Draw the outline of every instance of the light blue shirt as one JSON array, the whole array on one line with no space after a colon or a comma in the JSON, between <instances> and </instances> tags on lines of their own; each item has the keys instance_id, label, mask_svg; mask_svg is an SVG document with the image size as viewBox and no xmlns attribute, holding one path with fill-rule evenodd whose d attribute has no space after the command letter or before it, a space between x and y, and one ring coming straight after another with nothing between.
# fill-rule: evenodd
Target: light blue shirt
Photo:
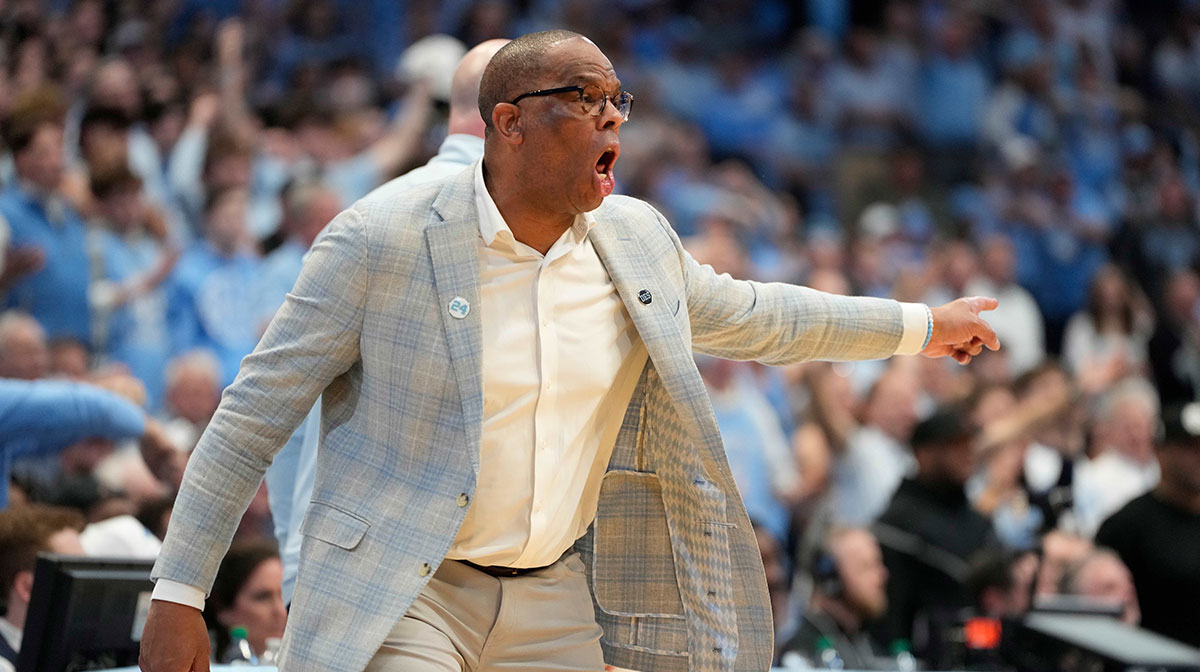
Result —
<instances>
[{"instance_id":1,"label":"light blue shirt","mask_svg":"<svg viewBox=\"0 0 1200 672\"><path fill-rule=\"evenodd\" d=\"M305 420L277 455L265 475L269 502L284 570L282 592L285 604L290 604L298 571L302 536L299 530L312 497L320 432L321 402L319 398ZM390 181L370 193L370 198L393 198L416 186L455 175L471 166L484 154L484 139L472 135L452 134L444 140L437 154L426 164ZM301 268L292 264L295 274L290 283L282 283L280 277L275 278L273 285L294 284Z\"/></svg>"}]
</instances>

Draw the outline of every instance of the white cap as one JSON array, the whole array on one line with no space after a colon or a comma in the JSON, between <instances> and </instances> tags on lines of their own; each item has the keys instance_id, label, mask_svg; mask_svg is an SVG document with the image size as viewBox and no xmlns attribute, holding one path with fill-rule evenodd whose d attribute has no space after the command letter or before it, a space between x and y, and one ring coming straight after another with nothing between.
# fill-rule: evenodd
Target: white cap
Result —
<instances>
[{"instance_id":1,"label":"white cap","mask_svg":"<svg viewBox=\"0 0 1200 672\"><path fill-rule=\"evenodd\" d=\"M433 98L444 101L450 101L451 80L457 67L467 50L464 44L452 36L441 34L434 34L422 38L414 43L402 53L397 63L395 74L398 79L409 82L425 79L431 83L431 94Z\"/></svg>"},{"instance_id":2,"label":"white cap","mask_svg":"<svg viewBox=\"0 0 1200 672\"><path fill-rule=\"evenodd\" d=\"M893 205L885 203L875 203L864 209L858 220L858 230L861 235L875 239L885 238L894 234L899 230L900 218L898 209Z\"/></svg>"}]
</instances>

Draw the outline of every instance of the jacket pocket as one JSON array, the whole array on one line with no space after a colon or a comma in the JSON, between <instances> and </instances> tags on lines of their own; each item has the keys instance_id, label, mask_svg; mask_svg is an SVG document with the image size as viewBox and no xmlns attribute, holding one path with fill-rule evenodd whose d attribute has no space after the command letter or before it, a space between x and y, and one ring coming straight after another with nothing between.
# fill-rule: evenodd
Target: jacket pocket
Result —
<instances>
[{"instance_id":1,"label":"jacket pocket","mask_svg":"<svg viewBox=\"0 0 1200 672\"><path fill-rule=\"evenodd\" d=\"M352 550L358 546L370 526L369 522L361 517L328 503L313 500L299 530L302 535L315 538L346 550Z\"/></svg>"},{"instance_id":2,"label":"jacket pocket","mask_svg":"<svg viewBox=\"0 0 1200 672\"><path fill-rule=\"evenodd\" d=\"M684 613L676 573L669 530L662 499L660 482L656 474L630 471L609 471L601 484L600 501L594 527L595 536L592 574L593 588L597 606L609 614L628 617L680 616Z\"/></svg>"}]
</instances>

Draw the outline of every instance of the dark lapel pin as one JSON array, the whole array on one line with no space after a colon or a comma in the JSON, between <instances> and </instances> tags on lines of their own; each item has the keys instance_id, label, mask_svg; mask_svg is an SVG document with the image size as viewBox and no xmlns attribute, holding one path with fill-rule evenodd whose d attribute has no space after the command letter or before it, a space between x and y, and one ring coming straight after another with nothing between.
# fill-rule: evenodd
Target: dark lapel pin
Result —
<instances>
[{"instance_id":1,"label":"dark lapel pin","mask_svg":"<svg viewBox=\"0 0 1200 672\"><path fill-rule=\"evenodd\" d=\"M641 303L645 305L649 305L652 301L652 295L650 291L646 289L641 289L638 293L638 298Z\"/></svg>"}]
</instances>

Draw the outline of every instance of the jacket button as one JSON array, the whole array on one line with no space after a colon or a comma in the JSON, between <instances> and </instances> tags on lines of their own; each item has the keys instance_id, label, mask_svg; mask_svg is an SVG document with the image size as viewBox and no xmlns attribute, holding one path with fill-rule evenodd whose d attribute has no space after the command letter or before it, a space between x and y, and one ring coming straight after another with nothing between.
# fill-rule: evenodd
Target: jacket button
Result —
<instances>
[{"instance_id":1,"label":"jacket button","mask_svg":"<svg viewBox=\"0 0 1200 672\"><path fill-rule=\"evenodd\" d=\"M418 572L419 576L424 577L429 575L431 571L431 567L429 563L422 563L419 568Z\"/></svg>"},{"instance_id":2,"label":"jacket button","mask_svg":"<svg viewBox=\"0 0 1200 672\"><path fill-rule=\"evenodd\" d=\"M465 507L469 502L469 496L465 493L460 493L457 498L457 503L459 507Z\"/></svg>"}]
</instances>

